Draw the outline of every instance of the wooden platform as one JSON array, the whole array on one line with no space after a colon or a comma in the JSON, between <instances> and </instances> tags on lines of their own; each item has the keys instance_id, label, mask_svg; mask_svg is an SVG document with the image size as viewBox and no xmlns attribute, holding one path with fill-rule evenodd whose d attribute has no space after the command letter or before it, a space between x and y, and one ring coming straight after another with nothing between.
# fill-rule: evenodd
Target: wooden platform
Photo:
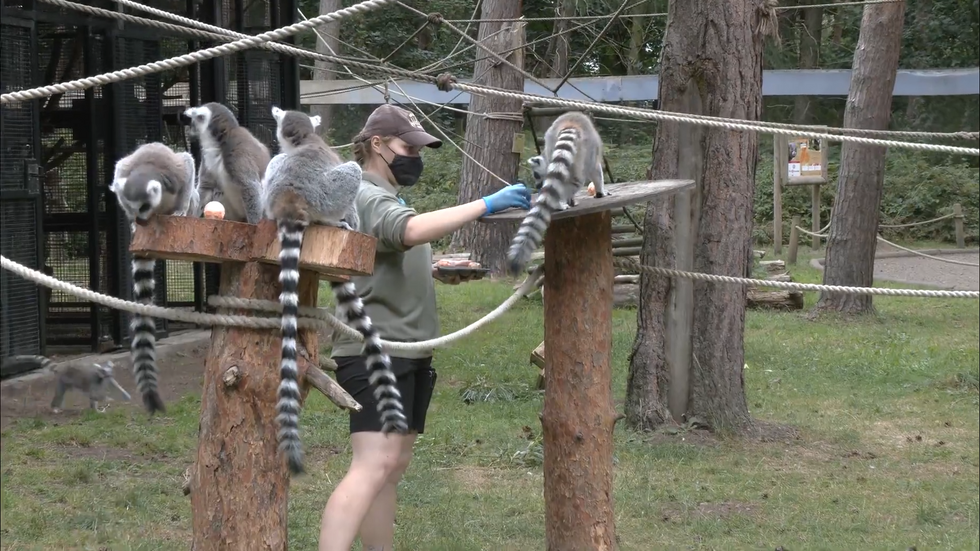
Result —
<instances>
[{"instance_id":1,"label":"wooden platform","mask_svg":"<svg viewBox=\"0 0 980 551\"><path fill-rule=\"evenodd\" d=\"M169 216L155 216L145 225L138 225L130 246L130 253L142 257L216 263L225 262L255 262L278 265L280 248L275 223L266 219L256 225L211 219ZM324 226L312 226L305 231L299 268L327 276L371 275L374 266L376 239L367 234Z\"/></svg>"},{"instance_id":2,"label":"wooden platform","mask_svg":"<svg viewBox=\"0 0 980 551\"><path fill-rule=\"evenodd\" d=\"M581 188L574 198L578 204L563 211L557 212L552 215L552 221L617 209L635 204L647 202L660 196L671 195L694 188L694 180L658 180L656 181L638 181L607 184L606 189L612 194L605 197L597 199L588 195L586 188ZM519 209L508 209L508 210L481 218L482 222L488 222L521 220L527 215L528 211ZM532 199L532 206L538 194L533 194Z\"/></svg>"}]
</instances>

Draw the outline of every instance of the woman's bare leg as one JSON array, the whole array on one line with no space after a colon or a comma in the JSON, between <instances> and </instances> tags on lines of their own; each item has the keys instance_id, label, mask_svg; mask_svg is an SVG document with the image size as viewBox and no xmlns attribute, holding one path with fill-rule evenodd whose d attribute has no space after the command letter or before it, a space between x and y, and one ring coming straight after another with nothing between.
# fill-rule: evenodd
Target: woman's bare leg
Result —
<instances>
[{"instance_id":1,"label":"woman's bare leg","mask_svg":"<svg viewBox=\"0 0 980 551\"><path fill-rule=\"evenodd\" d=\"M356 432L351 435L353 454L350 468L329 499L323 512L319 542L319 551L349 551L363 521L378 494L394 472L398 469L404 441L410 438L414 443L414 435L384 434L380 432Z\"/></svg>"},{"instance_id":2,"label":"woman's bare leg","mask_svg":"<svg viewBox=\"0 0 980 551\"><path fill-rule=\"evenodd\" d=\"M394 525L396 509L397 486L408 467L413 455L413 447L418 433L413 432L406 435L402 440L402 445L397 467L389 476L364 518L360 527L359 534L364 551L389 551L393 550Z\"/></svg>"}]
</instances>

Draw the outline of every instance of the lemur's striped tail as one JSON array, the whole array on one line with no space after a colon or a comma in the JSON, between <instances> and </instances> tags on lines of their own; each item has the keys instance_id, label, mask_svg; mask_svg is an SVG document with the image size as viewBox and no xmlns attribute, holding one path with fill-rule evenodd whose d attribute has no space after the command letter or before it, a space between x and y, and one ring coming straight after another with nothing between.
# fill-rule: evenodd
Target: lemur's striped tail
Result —
<instances>
[{"instance_id":1,"label":"lemur's striped tail","mask_svg":"<svg viewBox=\"0 0 980 551\"><path fill-rule=\"evenodd\" d=\"M508 269L511 275L518 275L526 266L534 252L543 242L545 232L551 221L552 214L559 209L560 204L566 196L570 197L575 185L571 180L571 168L577 152L577 144L580 132L574 128L567 128L559 132L553 152L544 177L543 183L534 205L521 223L508 252Z\"/></svg>"},{"instance_id":2,"label":"lemur's striped tail","mask_svg":"<svg viewBox=\"0 0 980 551\"><path fill-rule=\"evenodd\" d=\"M279 430L277 436L280 450L285 454L290 472L297 475L304 471L302 446L298 430L301 397L298 377L297 354L297 342L298 330L297 326L298 308L299 263L303 235L307 226L305 222L283 220L278 222L278 235L281 249L279 256L281 267L279 279L283 288L279 298L282 306L281 327L282 338L281 349L280 384L278 388L277 419Z\"/></svg>"},{"instance_id":3,"label":"lemur's striped tail","mask_svg":"<svg viewBox=\"0 0 980 551\"><path fill-rule=\"evenodd\" d=\"M354 285L349 282L331 282L338 311L346 323L361 333L364 338L363 352L369 374L370 383L375 387L374 395L378 402L378 410L382 423L382 432L386 434L390 432L403 433L407 431L407 423L400 393L396 386L396 378L391 368L390 358L383 350L380 338L364 308L363 303Z\"/></svg>"},{"instance_id":4,"label":"lemur's striped tail","mask_svg":"<svg viewBox=\"0 0 980 551\"><path fill-rule=\"evenodd\" d=\"M165 412L165 406L158 390L158 369L156 364L155 341L155 322L153 318L139 314L132 314L130 326L132 334L131 347L131 355L134 377L137 387L142 396L144 405L151 415L157 412ZM135 301L144 304L152 304L155 287L154 273L155 259L133 259L132 268Z\"/></svg>"}]
</instances>

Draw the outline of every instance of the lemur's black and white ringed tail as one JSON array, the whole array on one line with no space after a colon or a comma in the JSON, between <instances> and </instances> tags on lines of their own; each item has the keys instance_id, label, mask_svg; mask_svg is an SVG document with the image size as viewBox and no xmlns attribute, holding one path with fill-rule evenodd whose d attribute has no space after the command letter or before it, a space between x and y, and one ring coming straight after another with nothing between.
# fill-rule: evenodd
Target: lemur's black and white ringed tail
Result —
<instances>
[{"instance_id":1,"label":"lemur's black and white ringed tail","mask_svg":"<svg viewBox=\"0 0 980 551\"><path fill-rule=\"evenodd\" d=\"M362 353L365 358L370 383L375 387L374 396L378 403L377 408L382 424L382 433L387 434L391 432L403 433L407 431L407 423L400 393L396 386L397 380L391 368L390 358L383 349L380 336L373 326L370 318L365 312L363 303L353 283L347 282L331 282L337 308L347 324L361 333L364 338Z\"/></svg>"},{"instance_id":2,"label":"lemur's black and white ringed tail","mask_svg":"<svg viewBox=\"0 0 980 551\"><path fill-rule=\"evenodd\" d=\"M295 474L303 473L302 447L298 431L298 423L301 396L298 378L297 353L297 342L298 330L297 326L298 308L299 262L303 235L308 223L297 221L281 220L277 222L280 245L280 261L281 267L279 279L282 287L279 299L282 306L281 327L282 336L280 374L280 384L278 389L277 420L279 427L277 436L280 450L285 454L289 470Z\"/></svg>"},{"instance_id":3,"label":"lemur's black and white ringed tail","mask_svg":"<svg viewBox=\"0 0 980 551\"><path fill-rule=\"evenodd\" d=\"M300 411L300 397L297 361L297 335L299 265L303 235L308 224L304 222L283 220L278 222L280 245L280 280L282 287L280 299L283 309L281 321L282 339L281 380L278 392L277 414L279 449L285 453L290 471L295 474L303 472L301 443L298 431L298 419ZM363 308L363 304L352 283L331 282L338 310L346 323L361 333L364 338L364 351L371 384L376 387L374 392L383 424L382 432L406 432L407 426L400 394L396 386L396 379L390 365L390 359L381 346L380 338Z\"/></svg>"},{"instance_id":4,"label":"lemur's black and white ringed tail","mask_svg":"<svg viewBox=\"0 0 980 551\"><path fill-rule=\"evenodd\" d=\"M151 415L157 412L165 412L165 407L158 390L158 369L156 364L155 341L155 322L153 318L139 314L132 314L130 326L132 334L131 347L131 355L134 377L137 387L142 396L144 405ZM154 273L155 259L133 259L132 270L135 301L144 304L152 304L155 287Z\"/></svg>"},{"instance_id":5,"label":"lemur's black and white ringed tail","mask_svg":"<svg viewBox=\"0 0 980 551\"><path fill-rule=\"evenodd\" d=\"M545 232L551 221L552 214L558 210L563 197L572 197L576 185L571 179L571 168L577 152L577 144L580 134L577 128L569 127L559 132L539 193L534 204L522 222L513 240L508 253L508 267L511 274L516 275L522 271L530 260L533 253L543 242Z\"/></svg>"}]
</instances>

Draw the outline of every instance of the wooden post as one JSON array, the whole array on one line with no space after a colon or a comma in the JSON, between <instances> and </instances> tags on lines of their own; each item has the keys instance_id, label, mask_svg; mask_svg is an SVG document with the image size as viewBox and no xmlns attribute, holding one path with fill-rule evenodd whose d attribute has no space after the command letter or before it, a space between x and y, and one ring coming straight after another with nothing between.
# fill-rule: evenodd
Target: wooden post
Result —
<instances>
[{"instance_id":1,"label":"wooden post","mask_svg":"<svg viewBox=\"0 0 980 551\"><path fill-rule=\"evenodd\" d=\"M956 244L957 248L965 248L965 239L964 218L961 204L958 203L953 205L954 217L954 221Z\"/></svg>"},{"instance_id":2,"label":"wooden post","mask_svg":"<svg viewBox=\"0 0 980 551\"><path fill-rule=\"evenodd\" d=\"M653 181L609 184L610 196L599 199L589 197L583 189L575 198L579 205L554 214L545 238L545 362L545 399L541 418L544 442L544 480L546 550L611 550L616 548L613 504L612 437L617 416L612 397L612 338L613 278L610 210L691 189L695 185L692 180ZM487 222L521 220L527 211L512 209L482 219Z\"/></svg>"},{"instance_id":3,"label":"wooden post","mask_svg":"<svg viewBox=\"0 0 980 551\"><path fill-rule=\"evenodd\" d=\"M791 264L795 265L797 263L798 255L799 229L797 229L801 222L801 216L795 214L792 219L792 227L790 233L788 253L787 261Z\"/></svg>"},{"instance_id":4,"label":"wooden post","mask_svg":"<svg viewBox=\"0 0 980 551\"><path fill-rule=\"evenodd\" d=\"M774 155L773 176L773 205L774 209L773 230L773 246L775 255L780 255L782 251L782 197L783 171L787 170L788 157L788 145L785 138L775 134L773 137Z\"/></svg>"},{"instance_id":5,"label":"wooden post","mask_svg":"<svg viewBox=\"0 0 980 551\"><path fill-rule=\"evenodd\" d=\"M612 466L613 443L612 439L616 413L613 402L611 373L613 277L610 215L608 211L568 219L554 220L545 240L545 284L547 292L544 302L545 323L545 348L552 352L545 357L545 392L542 420L544 447L544 491L546 503L546 537L549 549L613 549L615 533L612 494L613 473ZM567 299L574 296L581 298L575 301Z\"/></svg>"},{"instance_id":6,"label":"wooden post","mask_svg":"<svg viewBox=\"0 0 980 551\"><path fill-rule=\"evenodd\" d=\"M820 184L813 184L812 187L811 200L812 204L811 208L812 212L811 217L812 215L811 231L815 234L819 234L821 229L820 210ZM821 238L816 236L811 236L811 248L814 250L819 250L821 246Z\"/></svg>"},{"instance_id":7,"label":"wooden post","mask_svg":"<svg viewBox=\"0 0 980 551\"><path fill-rule=\"evenodd\" d=\"M289 476L284 460L277 450L276 408L281 338L278 328L268 329L214 326L205 364L197 456L190 475L194 550L243 549L286 550ZM280 291L278 259L279 248L274 222L265 220L258 225L182 217L156 217L146 226L138 226L131 245L133 256L222 262L220 294L242 298L276 300ZM370 274L373 270L375 239L368 235L315 225L307 230L301 255L299 293L301 306L315 306L320 274L339 280L353 274ZM310 387L323 388L325 375L318 368L317 331L301 328L298 341L304 400ZM221 308L220 313L248 314ZM345 392L345 402L359 407Z\"/></svg>"}]
</instances>

